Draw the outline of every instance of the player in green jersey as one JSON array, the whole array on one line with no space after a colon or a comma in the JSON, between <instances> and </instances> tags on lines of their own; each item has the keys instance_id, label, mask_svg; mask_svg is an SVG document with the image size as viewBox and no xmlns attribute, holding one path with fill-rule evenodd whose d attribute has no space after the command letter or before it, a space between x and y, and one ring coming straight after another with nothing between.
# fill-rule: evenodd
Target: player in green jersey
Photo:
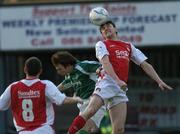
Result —
<instances>
[{"instance_id":1,"label":"player in green jersey","mask_svg":"<svg viewBox=\"0 0 180 134\"><path fill-rule=\"evenodd\" d=\"M90 61L84 60L86 61L80 61L76 59L73 55L66 51L58 51L52 55L51 60L58 74L62 76L65 76L65 78L58 86L58 88L62 91L64 91L70 88L73 88L74 92L74 94L82 99L83 99L84 103L83 104L79 104L77 105L80 111L80 113L84 111L87 106L89 102L90 97L93 93L95 88L95 83L97 79L96 72L97 69L101 66L99 62L95 61ZM101 107L95 115L89 120L88 121L82 130L83 130L84 133L84 130L88 132L89 133L93 133L97 131L100 125L100 123L105 113L105 107Z\"/></svg>"}]
</instances>

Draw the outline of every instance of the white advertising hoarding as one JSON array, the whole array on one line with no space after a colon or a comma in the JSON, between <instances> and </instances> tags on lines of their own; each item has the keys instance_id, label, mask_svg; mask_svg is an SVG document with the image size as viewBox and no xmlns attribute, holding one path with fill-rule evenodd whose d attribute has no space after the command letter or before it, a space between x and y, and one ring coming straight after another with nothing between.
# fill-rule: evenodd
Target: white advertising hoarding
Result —
<instances>
[{"instance_id":1,"label":"white advertising hoarding","mask_svg":"<svg viewBox=\"0 0 180 134\"><path fill-rule=\"evenodd\" d=\"M119 38L126 41L132 41L136 46L163 45L180 44L180 17L179 19L180 12L179 8L180 6L180 2L151 2L139 3L114 3L82 4L74 4L31 6L4 7L0 9L0 38L1 50L42 50L57 49L64 48L62 49L89 48L93 48L96 42L101 39L101 35L99 31L99 27L91 24L88 17L90 10L94 7L101 6L105 8L109 11L110 16L117 26L119 33Z\"/></svg>"}]
</instances>

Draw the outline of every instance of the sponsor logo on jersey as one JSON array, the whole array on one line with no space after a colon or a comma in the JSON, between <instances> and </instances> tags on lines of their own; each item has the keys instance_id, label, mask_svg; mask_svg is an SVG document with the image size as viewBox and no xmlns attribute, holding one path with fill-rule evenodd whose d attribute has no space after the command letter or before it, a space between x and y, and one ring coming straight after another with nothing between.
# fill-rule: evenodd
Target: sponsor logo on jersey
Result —
<instances>
[{"instance_id":1,"label":"sponsor logo on jersey","mask_svg":"<svg viewBox=\"0 0 180 134\"><path fill-rule=\"evenodd\" d=\"M72 83L74 87L78 87L82 85L81 81L76 81L78 82L74 82Z\"/></svg>"},{"instance_id":2,"label":"sponsor logo on jersey","mask_svg":"<svg viewBox=\"0 0 180 134\"><path fill-rule=\"evenodd\" d=\"M116 55L116 58L123 58L127 59L129 56L129 52L125 50L117 50L115 51Z\"/></svg>"},{"instance_id":3,"label":"sponsor logo on jersey","mask_svg":"<svg viewBox=\"0 0 180 134\"><path fill-rule=\"evenodd\" d=\"M40 97L40 91L36 90L35 91L31 90L27 91L18 91L18 98L35 98Z\"/></svg>"}]
</instances>

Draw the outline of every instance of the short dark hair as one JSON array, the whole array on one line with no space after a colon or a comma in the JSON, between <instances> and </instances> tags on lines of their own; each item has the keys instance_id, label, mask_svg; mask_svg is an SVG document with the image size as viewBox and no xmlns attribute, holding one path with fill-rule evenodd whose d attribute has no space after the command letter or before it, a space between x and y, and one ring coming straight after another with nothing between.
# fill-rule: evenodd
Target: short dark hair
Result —
<instances>
[{"instance_id":1,"label":"short dark hair","mask_svg":"<svg viewBox=\"0 0 180 134\"><path fill-rule=\"evenodd\" d=\"M116 27L115 23L112 21L110 20L100 25L99 29L101 33L101 29L103 25L104 27L104 25L109 23L113 25L113 27Z\"/></svg>"},{"instance_id":2,"label":"short dark hair","mask_svg":"<svg viewBox=\"0 0 180 134\"><path fill-rule=\"evenodd\" d=\"M25 62L25 66L27 70L28 75L32 76L36 76L40 71L42 68L42 64L40 60L41 59L39 59L36 57L32 57L28 58Z\"/></svg>"},{"instance_id":3,"label":"short dark hair","mask_svg":"<svg viewBox=\"0 0 180 134\"><path fill-rule=\"evenodd\" d=\"M77 60L73 55L66 51L59 51L55 53L51 56L51 61L55 67L57 64L60 64L66 67L66 66L70 65L74 65L73 66L77 63Z\"/></svg>"}]
</instances>

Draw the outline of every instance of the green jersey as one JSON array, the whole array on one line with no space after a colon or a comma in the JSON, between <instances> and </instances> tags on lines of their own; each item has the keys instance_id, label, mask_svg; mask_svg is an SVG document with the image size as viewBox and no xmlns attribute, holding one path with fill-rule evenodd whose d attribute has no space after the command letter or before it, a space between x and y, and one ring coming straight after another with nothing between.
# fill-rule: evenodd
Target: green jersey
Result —
<instances>
[{"instance_id":1,"label":"green jersey","mask_svg":"<svg viewBox=\"0 0 180 134\"><path fill-rule=\"evenodd\" d=\"M72 88L73 88L74 92L75 92L76 96L78 96L83 99L86 99L90 97L93 92L95 87L95 83L97 79L96 70L98 68L101 66L99 62L93 61L78 61L73 70L69 75L66 75L64 80L61 84L63 85L65 89Z\"/></svg>"}]
</instances>

